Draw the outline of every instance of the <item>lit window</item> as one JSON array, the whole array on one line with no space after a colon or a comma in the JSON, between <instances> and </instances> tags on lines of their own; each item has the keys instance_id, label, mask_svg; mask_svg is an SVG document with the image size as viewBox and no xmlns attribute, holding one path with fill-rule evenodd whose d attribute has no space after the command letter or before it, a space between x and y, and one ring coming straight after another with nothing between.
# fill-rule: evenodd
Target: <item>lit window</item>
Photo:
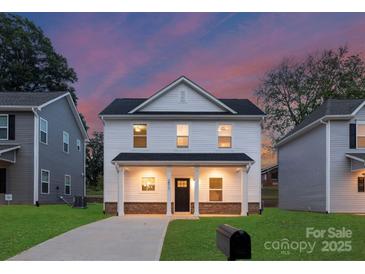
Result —
<instances>
[{"instance_id":1,"label":"lit window","mask_svg":"<svg viewBox=\"0 0 365 274\"><path fill-rule=\"evenodd\" d=\"M223 179L221 178L209 178L209 201L222 201L223 195L223 189L222 187L223 183Z\"/></svg>"},{"instance_id":2,"label":"lit window","mask_svg":"<svg viewBox=\"0 0 365 274\"><path fill-rule=\"evenodd\" d=\"M63 134L63 151L67 153L69 152L69 135L68 133L64 131Z\"/></svg>"},{"instance_id":3,"label":"lit window","mask_svg":"<svg viewBox=\"0 0 365 274\"><path fill-rule=\"evenodd\" d=\"M363 177L358 177L358 192L365 192L365 178Z\"/></svg>"},{"instance_id":4,"label":"lit window","mask_svg":"<svg viewBox=\"0 0 365 274\"><path fill-rule=\"evenodd\" d=\"M189 126L186 124L178 124L177 127L177 147L180 148L187 148L189 145Z\"/></svg>"},{"instance_id":5,"label":"lit window","mask_svg":"<svg viewBox=\"0 0 365 274\"><path fill-rule=\"evenodd\" d=\"M66 195L70 195L71 193L71 176L69 175L65 175L64 184L64 194Z\"/></svg>"},{"instance_id":6,"label":"lit window","mask_svg":"<svg viewBox=\"0 0 365 274\"><path fill-rule=\"evenodd\" d=\"M365 124L358 124L357 127L357 147L360 148L365 148Z\"/></svg>"},{"instance_id":7,"label":"lit window","mask_svg":"<svg viewBox=\"0 0 365 274\"><path fill-rule=\"evenodd\" d=\"M8 115L0 115L0 139L3 140L8 140Z\"/></svg>"},{"instance_id":8,"label":"lit window","mask_svg":"<svg viewBox=\"0 0 365 274\"><path fill-rule=\"evenodd\" d=\"M135 124L137 125L133 125L133 134L134 138L133 140L134 144L134 148L146 148L147 146L147 125L145 124Z\"/></svg>"},{"instance_id":9,"label":"lit window","mask_svg":"<svg viewBox=\"0 0 365 274\"><path fill-rule=\"evenodd\" d=\"M142 191L146 192L155 191L155 178L153 177L143 177L142 180Z\"/></svg>"},{"instance_id":10,"label":"lit window","mask_svg":"<svg viewBox=\"0 0 365 274\"><path fill-rule=\"evenodd\" d=\"M80 151L81 149L81 142L78 138L76 142L77 147L77 151Z\"/></svg>"},{"instance_id":11,"label":"lit window","mask_svg":"<svg viewBox=\"0 0 365 274\"><path fill-rule=\"evenodd\" d=\"M40 118L40 142L45 143L43 144L47 144L48 142L48 121L42 118Z\"/></svg>"},{"instance_id":12,"label":"lit window","mask_svg":"<svg viewBox=\"0 0 365 274\"><path fill-rule=\"evenodd\" d=\"M49 194L50 175L50 171L46 170L41 170L41 194Z\"/></svg>"},{"instance_id":13,"label":"lit window","mask_svg":"<svg viewBox=\"0 0 365 274\"><path fill-rule=\"evenodd\" d=\"M218 128L218 147L221 148L231 148L232 144L232 126L230 125L219 125Z\"/></svg>"}]
</instances>

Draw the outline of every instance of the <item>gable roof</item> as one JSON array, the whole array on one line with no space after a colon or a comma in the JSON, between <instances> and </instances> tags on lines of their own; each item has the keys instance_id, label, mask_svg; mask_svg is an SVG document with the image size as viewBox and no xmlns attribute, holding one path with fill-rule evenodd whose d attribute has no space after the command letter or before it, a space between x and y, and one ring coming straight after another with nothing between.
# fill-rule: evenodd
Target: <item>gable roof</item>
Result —
<instances>
[{"instance_id":1,"label":"gable roof","mask_svg":"<svg viewBox=\"0 0 365 274\"><path fill-rule=\"evenodd\" d=\"M46 92L31 92L9 91L0 92L0 110L27 110L31 111L36 108L36 109L40 110L50 104L62 98L66 97L67 100L81 132L84 138L88 140L88 136L80 117L77 109L69 92L62 91Z\"/></svg>"},{"instance_id":2,"label":"gable roof","mask_svg":"<svg viewBox=\"0 0 365 274\"><path fill-rule=\"evenodd\" d=\"M235 111L235 113L227 112L188 112L154 111L134 112L133 115L175 115L197 115L201 114L208 115L243 115L262 116L266 115L257 106L247 99L217 99L231 108ZM116 99L103 110L100 114L101 116L108 115L129 115L130 111L147 100L147 98L120 98Z\"/></svg>"},{"instance_id":3,"label":"gable roof","mask_svg":"<svg viewBox=\"0 0 365 274\"><path fill-rule=\"evenodd\" d=\"M67 92L30 92L7 91L3 92L0 92L0 107L8 106L9 107L13 106L17 107L21 106L30 107L36 107L40 106L45 103L58 97L67 94Z\"/></svg>"},{"instance_id":4,"label":"gable roof","mask_svg":"<svg viewBox=\"0 0 365 274\"><path fill-rule=\"evenodd\" d=\"M328 99L320 106L311 113L304 119L302 123L301 123L295 127L279 141L278 145L282 144L282 143L303 130L308 127L315 124L320 122L320 120L325 118L329 119L334 118L345 118L345 116L350 116L355 115L359 108L364 105L365 99Z\"/></svg>"},{"instance_id":5,"label":"gable roof","mask_svg":"<svg viewBox=\"0 0 365 274\"><path fill-rule=\"evenodd\" d=\"M219 100L210 93L197 84L191 80L184 76L180 77L161 89L151 96L146 100L139 105L136 106L136 107L129 111L129 113L133 113L137 111L142 109L145 106L156 100L156 99L160 97L167 92L168 92L174 87L182 83L186 84L192 88L201 95L216 105L225 110L232 113L235 113L235 111L221 101Z\"/></svg>"}]
</instances>

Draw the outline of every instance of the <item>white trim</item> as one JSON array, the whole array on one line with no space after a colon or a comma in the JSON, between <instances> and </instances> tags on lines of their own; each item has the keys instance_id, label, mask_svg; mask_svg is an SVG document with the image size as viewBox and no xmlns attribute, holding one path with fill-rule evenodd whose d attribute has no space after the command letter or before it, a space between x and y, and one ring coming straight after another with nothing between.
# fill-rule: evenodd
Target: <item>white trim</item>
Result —
<instances>
[{"instance_id":1,"label":"white trim","mask_svg":"<svg viewBox=\"0 0 365 274\"><path fill-rule=\"evenodd\" d=\"M194 216L199 216L199 192L200 184L199 180L200 174L200 167L196 167L198 166L194 167ZM223 197L223 181L222 183L222 199Z\"/></svg>"},{"instance_id":2,"label":"white trim","mask_svg":"<svg viewBox=\"0 0 365 274\"><path fill-rule=\"evenodd\" d=\"M229 166L250 165L254 163L254 161L200 161L148 161L113 161L110 163L115 164L120 164L134 166L163 166L167 165L186 166Z\"/></svg>"},{"instance_id":3,"label":"white trim","mask_svg":"<svg viewBox=\"0 0 365 274\"><path fill-rule=\"evenodd\" d=\"M188 123L176 123L176 149L178 150L189 149L190 143L190 124ZM187 146L178 146L178 138L181 137L186 137L188 138L188 142ZM187 126L187 135L178 135L178 126Z\"/></svg>"},{"instance_id":4,"label":"white trim","mask_svg":"<svg viewBox=\"0 0 365 274\"><path fill-rule=\"evenodd\" d=\"M130 111L129 112L129 113L133 113L138 110L142 108L148 104L161 96L173 87L183 82L191 86L197 91L221 107L225 109L234 114L237 112L230 108L212 95L194 83L190 80L183 76L182 76L171 83L167 86L150 97L145 101Z\"/></svg>"},{"instance_id":5,"label":"white trim","mask_svg":"<svg viewBox=\"0 0 365 274\"><path fill-rule=\"evenodd\" d=\"M22 146L19 145L16 145L16 146L2 150L0 150L0 155L7 152L18 149ZM10 143L9 145L11 145Z\"/></svg>"},{"instance_id":6,"label":"white trim","mask_svg":"<svg viewBox=\"0 0 365 274\"><path fill-rule=\"evenodd\" d=\"M41 169L41 189L40 193L45 195L50 194L50 172L49 170ZM46 182L42 180L42 172L47 172L48 174L48 183L47 181L48 187L48 192L46 193L42 192L42 186L43 182L46 183Z\"/></svg>"},{"instance_id":7,"label":"white trim","mask_svg":"<svg viewBox=\"0 0 365 274\"><path fill-rule=\"evenodd\" d=\"M7 137L5 139L1 139L0 137L0 141L9 140L9 114L0 114L0 117L5 116L7 117L7 125L6 127L2 126L0 126L1 129L5 129L6 128Z\"/></svg>"},{"instance_id":8,"label":"white trim","mask_svg":"<svg viewBox=\"0 0 365 274\"><path fill-rule=\"evenodd\" d=\"M330 166L331 160L331 136L330 131L331 133L330 126L330 121L328 121L326 127L326 210L329 214L331 211L331 202L330 204L331 198L330 186L331 176L331 164Z\"/></svg>"},{"instance_id":9,"label":"white trim","mask_svg":"<svg viewBox=\"0 0 365 274\"><path fill-rule=\"evenodd\" d=\"M171 184L172 176L172 170L171 166L167 166L166 169L167 187L167 207L166 214L167 216L171 216L172 215L171 202L171 190L172 182Z\"/></svg>"},{"instance_id":10,"label":"white trim","mask_svg":"<svg viewBox=\"0 0 365 274\"><path fill-rule=\"evenodd\" d=\"M358 112L359 111L365 106L365 99L352 113L351 115L355 116Z\"/></svg>"},{"instance_id":11,"label":"white trim","mask_svg":"<svg viewBox=\"0 0 365 274\"><path fill-rule=\"evenodd\" d=\"M69 154L70 152L70 136L68 132L67 131L63 131L62 138L62 148L63 152ZM65 143L64 138L65 134L67 134L67 137L68 143L66 143L68 146L68 151L65 151L64 149L64 145Z\"/></svg>"},{"instance_id":12,"label":"white trim","mask_svg":"<svg viewBox=\"0 0 365 274\"><path fill-rule=\"evenodd\" d=\"M241 214L239 215L243 216L247 216L248 214L248 173L250 169L250 166L241 168Z\"/></svg>"},{"instance_id":13,"label":"white trim","mask_svg":"<svg viewBox=\"0 0 365 274\"><path fill-rule=\"evenodd\" d=\"M65 92L65 93L57 97L46 102L41 105L38 106L39 111L40 110L44 107L45 107L50 104L70 94L67 92Z\"/></svg>"},{"instance_id":14,"label":"white trim","mask_svg":"<svg viewBox=\"0 0 365 274\"><path fill-rule=\"evenodd\" d=\"M84 195L86 198L86 151L87 143L86 145L87 140L86 138L83 142L83 159L84 157L83 162L83 177L84 191ZM103 206L105 206L105 203L103 203ZM105 211L105 208L104 209Z\"/></svg>"},{"instance_id":15,"label":"white trim","mask_svg":"<svg viewBox=\"0 0 365 274\"><path fill-rule=\"evenodd\" d=\"M279 141L276 145L276 147L278 147L298 136L299 136L304 133L308 130L325 120L339 119L339 120L343 119L350 120L355 117L351 115L327 115L318 119L299 130L292 134Z\"/></svg>"},{"instance_id":16,"label":"white trim","mask_svg":"<svg viewBox=\"0 0 365 274\"><path fill-rule=\"evenodd\" d=\"M364 149L365 147L359 147L358 137L365 137L365 135L359 135L359 125L363 125L363 126L365 125L365 121L356 121L355 126L356 124L356 149Z\"/></svg>"},{"instance_id":17,"label":"white trim","mask_svg":"<svg viewBox=\"0 0 365 274\"><path fill-rule=\"evenodd\" d=\"M219 123L218 122L216 131L217 133L216 139L217 141L217 149L221 150L221 149L225 150L226 149L232 149L233 147L233 124L229 123ZM229 136L220 136L219 133L219 127L221 126L230 126L231 128L231 135ZM230 137L230 146L228 147L220 147L219 144L219 137Z\"/></svg>"},{"instance_id":18,"label":"white trim","mask_svg":"<svg viewBox=\"0 0 365 274\"><path fill-rule=\"evenodd\" d=\"M226 120L250 120L248 121L255 120L261 120L267 115L212 115L198 114L200 115L184 114L178 114L168 115L166 114L162 115L158 114L156 115L148 114L150 115L140 114L115 114L113 115L98 115L102 120L107 119L133 120L147 119L152 120L174 120L178 119L185 120L215 120L219 119Z\"/></svg>"},{"instance_id":19,"label":"white trim","mask_svg":"<svg viewBox=\"0 0 365 274\"><path fill-rule=\"evenodd\" d=\"M64 177L64 195L68 195L72 195L72 182L71 175L65 174ZM66 193L66 177L69 177L70 178L69 182L70 192L69 194Z\"/></svg>"},{"instance_id":20,"label":"white trim","mask_svg":"<svg viewBox=\"0 0 365 274\"><path fill-rule=\"evenodd\" d=\"M80 139L76 139L76 147L77 151L81 151L81 140Z\"/></svg>"},{"instance_id":21,"label":"white trim","mask_svg":"<svg viewBox=\"0 0 365 274\"><path fill-rule=\"evenodd\" d=\"M208 202L219 203L223 203L224 201L224 185L223 187L224 183L224 178L222 177L215 176L213 177L208 177ZM220 190L222 193L222 200L214 200L214 201L210 199L210 191L212 190ZM221 179L222 183L222 185L221 189L211 189L210 184L210 180L214 178L215 179Z\"/></svg>"},{"instance_id":22,"label":"white trim","mask_svg":"<svg viewBox=\"0 0 365 274\"><path fill-rule=\"evenodd\" d=\"M141 149L147 149L149 147L148 144L148 123L146 122L143 122L139 123L132 123L132 149L140 150ZM136 147L134 143L134 137L137 136L142 137L145 135L135 135L134 132L134 126L143 126L145 125L146 127L146 136L145 134L146 140L146 146L144 147Z\"/></svg>"},{"instance_id":23,"label":"white trim","mask_svg":"<svg viewBox=\"0 0 365 274\"><path fill-rule=\"evenodd\" d=\"M36 203L39 199L39 116L37 112L36 108L32 108L32 110L34 114L34 138L33 142L34 144L34 148L33 155L34 153L33 160L33 167L34 165L33 172L33 204L37 204Z\"/></svg>"},{"instance_id":24,"label":"white trim","mask_svg":"<svg viewBox=\"0 0 365 274\"><path fill-rule=\"evenodd\" d=\"M365 163L365 160L360 158L358 158L355 156L347 154L345 154L346 157L351 159L354 160L364 163Z\"/></svg>"},{"instance_id":25,"label":"white trim","mask_svg":"<svg viewBox=\"0 0 365 274\"><path fill-rule=\"evenodd\" d=\"M45 119L41 117L40 118L40 124L39 129L40 127L40 132L42 132L41 127L41 123L42 121L46 122L46 133L45 131L46 135L46 142L42 142L41 138L40 137L40 142L44 144L48 145L48 121ZM40 135L41 137L41 134Z\"/></svg>"}]
</instances>

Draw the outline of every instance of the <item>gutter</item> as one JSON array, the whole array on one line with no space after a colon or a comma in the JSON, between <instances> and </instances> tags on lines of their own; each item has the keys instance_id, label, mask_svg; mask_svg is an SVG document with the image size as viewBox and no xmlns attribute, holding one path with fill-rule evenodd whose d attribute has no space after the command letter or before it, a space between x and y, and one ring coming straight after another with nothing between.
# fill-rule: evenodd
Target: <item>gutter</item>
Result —
<instances>
[{"instance_id":1,"label":"gutter","mask_svg":"<svg viewBox=\"0 0 365 274\"><path fill-rule=\"evenodd\" d=\"M33 173L34 187L33 185L34 190L33 197L33 203L35 204L38 202L39 198L39 117L38 113L39 109L38 107L32 107L32 111L34 114L34 140L33 162L34 160L33 167L34 165Z\"/></svg>"}]
</instances>

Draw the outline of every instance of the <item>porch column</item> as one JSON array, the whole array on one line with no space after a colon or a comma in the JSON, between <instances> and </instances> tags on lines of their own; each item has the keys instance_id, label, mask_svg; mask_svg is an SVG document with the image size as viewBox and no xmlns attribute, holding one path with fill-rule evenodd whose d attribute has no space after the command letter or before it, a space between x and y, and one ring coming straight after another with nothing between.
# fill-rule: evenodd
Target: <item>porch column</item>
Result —
<instances>
[{"instance_id":1,"label":"porch column","mask_svg":"<svg viewBox=\"0 0 365 274\"><path fill-rule=\"evenodd\" d=\"M247 216L248 214L248 174L250 167L248 166L244 166L246 167L242 167L241 172L241 195L242 199L241 204L241 216Z\"/></svg>"},{"instance_id":2,"label":"porch column","mask_svg":"<svg viewBox=\"0 0 365 274\"><path fill-rule=\"evenodd\" d=\"M169 165L168 167L166 167L167 186L167 209L166 214L167 216L171 216L172 215L171 204L171 181L172 169Z\"/></svg>"},{"instance_id":3,"label":"porch column","mask_svg":"<svg viewBox=\"0 0 365 274\"><path fill-rule=\"evenodd\" d=\"M118 216L124 216L124 167L117 164L116 163L117 175L117 210Z\"/></svg>"},{"instance_id":4,"label":"porch column","mask_svg":"<svg viewBox=\"0 0 365 274\"><path fill-rule=\"evenodd\" d=\"M195 183L194 188L194 216L199 216L199 181L200 171L200 167L194 167L194 179Z\"/></svg>"}]
</instances>

